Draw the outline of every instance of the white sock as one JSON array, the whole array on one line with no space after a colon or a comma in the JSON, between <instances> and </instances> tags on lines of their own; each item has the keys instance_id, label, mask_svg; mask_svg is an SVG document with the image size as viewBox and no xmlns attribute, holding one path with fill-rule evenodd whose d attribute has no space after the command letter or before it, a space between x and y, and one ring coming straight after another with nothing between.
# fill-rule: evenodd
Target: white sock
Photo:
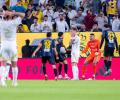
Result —
<instances>
[{"instance_id":1,"label":"white sock","mask_svg":"<svg viewBox=\"0 0 120 100\"><path fill-rule=\"evenodd\" d=\"M13 80L13 82L17 82L18 72L18 68L16 67L14 68L12 68Z\"/></svg>"},{"instance_id":2,"label":"white sock","mask_svg":"<svg viewBox=\"0 0 120 100\"><path fill-rule=\"evenodd\" d=\"M72 68L73 74L73 79L80 79L78 78L79 72L78 67L77 66L73 66Z\"/></svg>"},{"instance_id":3,"label":"white sock","mask_svg":"<svg viewBox=\"0 0 120 100\"><path fill-rule=\"evenodd\" d=\"M5 68L6 67L2 66L0 68L0 76L1 80L5 80Z\"/></svg>"},{"instance_id":4,"label":"white sock","mask_svg":"<svg viewBox=\"0 0 120 100\"><path fill-rule=\"evenodd\" d=\"M76 66L75 69L76 70L75 79L79 79L79 73L78 66Z\"/></svg>"},{"instance_id":5,"label":"white sock","mask_svg":"<svg viewBox=\"0 0 120 100\"><path fill-rule=\"evenodd\" d=\"M9 75L10 66L8 64L6 67L6 79Z\"/></svg>"}]
</instances>

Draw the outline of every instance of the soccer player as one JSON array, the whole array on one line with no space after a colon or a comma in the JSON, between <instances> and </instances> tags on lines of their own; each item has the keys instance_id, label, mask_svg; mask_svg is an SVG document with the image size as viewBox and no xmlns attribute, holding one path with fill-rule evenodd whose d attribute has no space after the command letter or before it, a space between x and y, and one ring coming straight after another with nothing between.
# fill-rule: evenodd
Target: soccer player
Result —
<instances>
[{"instance_id":1,"label":"soccer player","mask_svg":"<svg viewBox=\"0 0 120 100\"><path fill-rule=\"evenodd\" d=\"M77 65L79 61L80 53L80 38L77 34L78 30L76 26L72 26L71 29L71 42L70 43L72 48L71 49L71 59L72 65L73 79L71 80L79 80L79 72L78 65Z\"/></svg>"},{"instance_id":2,"label":"soccer player","mask_svg":"<svg viewBox=\"0 0 120 100\"><path fill-rule=\"evenodd\" d=\"M48 80L48 76L46 72L46 64L48 60L49 62L52 66L54 70L55 80L57 80L57 71L55 63L55 59L54 54L55 53L57 59L58 59L58 55L55 45L55 41L51 38L52 34L53 33L49 32L47 34L47 38L43 39L41 42L41 44L40 42L37 48L34 52L32 56L33 57L35 57L36 54L39 50L40 48L42 51L42 62L43 66L42 64L43 68L43 72L45 76L45 80Z\"/></svg>"},{"instance_id":3,"label":"soccer player","mask_svg":"<svg viewBox=\"0 0 120 100\"><path fill-rule=\"evenodd\" d=\"M13 86L17 86L18 85L17 82L18 73L17 60L17 51L16 36L17 27L21 22L22 18L26 15L23 13L8 11L4 11L3 14L4 18L2 19L0 19L0 24L1 40L1 46L0 51L1 61L1 65L2 67L0 77L1 77L0 80L2 86L7 86L5 80L7 73L6 75L7 71L6 73L5 68L7 65L7 61L11 61L12 68L13 80Z\"/></svg>"},{"instance_id":4,"label":"soccer player","mask_svg":"<svg viewBox=\"0 0 120 100\"><path fill-rule=\"evenodd\" d=\"M118 45L116 36L114 32L110 29L112 27L110 25L106 24L104 25L105 29L102 34L102 39L101 40L100 49L101 49L105 39L104 53L104 64L106 68L106 71L104 75L106 76L111 74L110 73L113 71L109 68L111 68L112 60L113 55L114 57L114 51L116 46L116 51L118 51Z\"/></svg>"},{"instance_id":5,"label":"soccer player","mask_svg":"<svg viewBox=\"0 0 120 100\"><path fill-rule=\"evenodd\" d=\"M84 63L84 65L82 69L82 77L83 81L85 78L86 66L90 63L92 62L93 64L93 68L94 72L92 78L93 79L95 79L96 73L96 66L99 61L101 57L101 54L99 50L100 50L100 44L99 40L95 39L95 35L94 34L90 34L90 41L88 42L86 47L85 50L82 51L82 53L85 53L90 49L91 54L87 57Z\"/></svg>"},{"instance_id":6,"label":"soccer player","mask_svg":"<svg viewBox=\"0 0 120 100\"><path fill-rule=\"evenodd\" d=\"M62 68L62 64L64 64L64 69L65 75L64 79L67 80L69 79L68 75L67 71L68 73L68 64L66 58L67 57L66 53L67 51L63 43L63 32L59 32L58 34L58 38L56 40L56 47L58 54L59 59L58 60L59 64L58 71L59 74L58 79L63 79L61 74Z\"/></svg>"}]
</instances>

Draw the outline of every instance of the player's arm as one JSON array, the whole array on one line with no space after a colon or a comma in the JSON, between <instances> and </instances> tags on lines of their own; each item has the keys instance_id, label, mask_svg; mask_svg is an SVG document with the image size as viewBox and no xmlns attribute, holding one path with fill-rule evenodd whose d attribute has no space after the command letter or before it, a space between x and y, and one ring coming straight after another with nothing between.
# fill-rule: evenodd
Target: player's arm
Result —
<instances>
[{"instance_id":1,"label":"player's arm","mask_svg":"<svg viewBox=\"0 0 120 100\"><path fill-rule=\"evenodd\" d=\"M119 47L118 46L117 38L115 38L116 51L118 51L119 50ZM116 36L115 36L116 37Z\"/></svg>"},{"instance_id":2,"label":"player's arm","mask_svg":"<svg viewBox=\"0 0 120 100\"><path fill-rule=\"evenodd\" d=\"M81 51L83 52L81 53L86 53L88 51L89 47L89 43L87 43L87 45L85 49Z\"/></svg>"},{"instance_id":3,"label":"player's arm","mask_svg":"<svg viewBox=\"0 0 120 100\"><path fill-rule=\"evenodd\" d=\"M52 42L53 49L55 53L56 59L58 59L58 53L56 48L55 41Z\"/></svg>"},{"instance_id":4,"label":"player's arm","mask_svg":"<svg viewBox=\"0 0 120 100\"><path fill-rule=\"evenodd\" d=\"M105 36L105 32L103 32L102 35L100 46L100 50L101 49L104 42Z\"/></svg>"},{"instance_id":5,"label":"player's arm","mask_svg":"<svg viewBox=\"0 0 120 100\"><path fill-rule=\"evenodd\" d=\"M53 48L53 49L55 53L56 59L58 58L58 53L56 48Z\"/></svg>"},{"instance_id":6,"label":"player's arm","mask_svg":"<svg viewBox=\"0 0 120 100\"><path fill-rule=\"evenodd\" d=\"M97 45L98 43L97 50L98 50L95 54L97 57L100 52L101 52L100 47L100 41L98 39Z\"/></svg>"},{"instance_id":7,"label":"player's arm","mask_svg":"<svg viewBox=\"0 0 120 100\"><path fill-rule=\"evenodd\" d=\"M6 11L5 10L4 15L15 15L20 17L23 18L25 17L25 13L18 12L12 11Z\"/></svg>"},{"instance_id":8,"label":"player's arm","mask_svg":"<svg viewBox=\"0 0 120 100\"><path fill-rule=\"evenodd\" d=\"M25 13L15 12L13 14L18 16L22 18L26 17L25 16Z\"/></svg>"},{"instance_id":9,"label":"player's arm","mask_svg":"<svg viewBox=\"0 0 120 100\"><path fill-rule=\"evenodd\" d=\"M32 57L35 57L36 54L42 46L41 42L40 44L39 42L38 46L34 52L33 51Z\"/></svg>"}]
</instances>

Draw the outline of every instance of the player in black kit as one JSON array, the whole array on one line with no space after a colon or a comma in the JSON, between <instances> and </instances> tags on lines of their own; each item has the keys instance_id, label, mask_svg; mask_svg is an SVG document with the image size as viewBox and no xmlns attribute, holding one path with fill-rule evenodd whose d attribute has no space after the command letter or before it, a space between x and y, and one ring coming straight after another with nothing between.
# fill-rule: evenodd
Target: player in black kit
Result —
<instances>
[{"instance_id":1,"label":"player in black kit","mask_svg":"<svg viewBox=\"0 0 120 100\"><path fill-rule=\"evenodd\" d=\"M113 55L114 57L114 53L115 47L117 52L118 52L118 47L117 38L115 34L111 29L111 26L107 24L105 26L105 30L103 31L102 36L100 47L100 49L101 49L105 39L104 55L104 62L106 69L106 71L104 75L106 76L111 74L110 73L113 71L109 68L111 68L112 60Z\"/></svg>"},{"instance_id":2,"label":"player in black kit","mask_svg":"<svg viewBox=\"0 0 120 100\"><path fill-rule=\"evenodd\" d=\"M67 57L67 53L66 55L67 51L63 43L63 32L59 32L58 34L58 38L56 40L56 47L58 54L58 58L60 58L56 61L59 63L58 72L59 74L58 79L62 79L68 80L69 79L68 74L68 64L66 59ZM62 72L61 74L62 70L62 66L64 63L64 67L65 77L63 78L62 76Z\"/></svg>"}]
</instances>

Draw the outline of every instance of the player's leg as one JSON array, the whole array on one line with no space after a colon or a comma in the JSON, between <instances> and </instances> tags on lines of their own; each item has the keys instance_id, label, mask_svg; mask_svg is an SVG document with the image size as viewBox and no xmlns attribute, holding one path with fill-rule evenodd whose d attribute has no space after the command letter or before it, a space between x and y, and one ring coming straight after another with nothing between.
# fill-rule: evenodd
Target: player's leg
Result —
<instances>
[{"instance_id":1,"label":"player's leg","mask_svg":"<svg viewBox=\"0 0 120 100\"><path fill-rule=\"evenodd\" d=\"M104 50L104 64L106 72L104 73L107 73L108 69L108 60L110 52L109 48L106 47Z\"/></svg>"},{"instance_id":2,"label":"player's leg","mask_svg":"<svg viewBox=\"0 0 120 100\"><path fill-rule=\"evenodd\" d=\"M107 66L105 74L104 73L105 76L110 75L111 71L112 73L111 67L112 61L112 57L108 57L107 64Z\"/></svg>"},{"instance_id":3,"label":"player's leg","mask_svg":"<svg viewBox=\"0 0 120 100\"><path fill-rule=\"evenodd\" d=\"M72 66L73 78L72 80L79 80L79 71L78 66L76 62L72 62Z\"/></svg>"},{"instance_id":4,"label":"player's leg","mask_svg":"<svg viewBox=\"0 0 120 100\"><path fill-rule=\"evenodd\" d=\"M7 74L5 73L7 73L5 69L6 69L6 64L9 59L10 59L9 52L8 54L9 50L5 47L1 47L0 50L1 48L0 53L1 58L0 56L1 59L1 63L0 72L1 79L0 79L2 87L3 86L7 86L5 82L5 80L7 76L6 77Z\"/></svg>"},{"instance_id":5,"label":"player's leg","mask_svg":"<svg viewBox=\"0 0 120 100\"><path fill-rule=\"evenodd\" d=\"M49 62L52 66L54 72L55 80L59 79L57 77L57 70L56 66L55 59L54 57L49 57Z\"/></svg>"},{"instance_id":6,"label":"player's leg","mask_svg":"<svg viewBox=\"0 0 120 100\"><path fill-rule=\"evenodd\" d=\"M109 48L107 56L107 64L106 69L105 76L110 74L112 71L110 68L111 68L112 60L112 58L114 54L114 48Z\"/></svg>"},{"instance_id":7,"label":"player's leg","mask_svg":"<svg viewBox=\"0 0 120 100\"><path fill-rule=\"evenodd\" d=\"M18 78L18 71L17 60L18 62L17 50L16 45L13 44L9 50L11 52L9 52L11 64L12 70L13 80L12 85L16 87L17 86L18 86L17 80Z\"/></svg>"},{"instance_id":8,"label":"player's leg","mask_svg":"<svg viewBox=\"0 0 120 100\"><path fill-rule=\"evenodd\" d=\"M18 78L18 73L17 60L15 60L11 62L12 64L11 63L12 69L13 81L12 85L16 87L17 86L18 86L17 80Z\"/></svg>"},{"instance_id":9,"label":"player's leg","mask_svg":"<svg viewBox=\"0 0 120 100\"><path fill-rule=\"evenodd\" d=\"M46 72L46 65L48 58L46 57L42 57L42 63L43 71L45 78L45 80L48 80L48 76Z\"/></svg>"},{"instance_id":10,"label":"player's leg","mask_svg":"<svg viewBox=\"0 0 120 100\"><path fill-rule=\"evenodd\" d=\"M11 77L10 79L9 74L11 63L10 61L7 61L6 68L6 78L7 80L11 80Z\"/></svg>"},{"instance_id":11,"label":"player's leg","mask_svg":"<svg viewBox=\"0 0 120 100\"><path fill-rule=\"evenodd\" d=\"M95 79L97 70L97 63L100 61L101 57L101 53L99 53L98 56L95 57L93 61L93 74L92 79Z\"/></svg>"},{"instance_id":12,"label":"player's leg","mask_svg":"<svg viewBox=\"0 0 120 100\"><path fill-rule=\"evenodd\" d=\"M58 79L62 79L62 74L61 76L62 68L63 63L61 62L59 62L58 73L59 74Z\"/></svg>"},{"instance_id":13,"label":"player's leg","mask_svg":"<svg viewBox=\"0 0 120 100\"><path fill-rule=\"evenodd\" d=\"M79 80L79 72L78 65L77 65L79 61L79 55L75 54L71 54L71 58L72 66L73 78L72 80Z\"/></svg>"},{"instance_id":14,"label":"player's leg","mask_svg":"<svg viewBox=\"0 0 120 100\"><path fill-rule=\"evenodd\" d=\"M65 77L64 79L69 80L70 79L68 75L68 64L67 60L64 60L63 63L64 63L64 67Z\"/></svg>"},{"instance_id":15,"label":"player's leg","mask_svg":"<svg viewBox=\"0 0 120 100\"><path fill-rule=\"evenodd\" d=\"M0 85L4 87L6 87L7 86L5 81L6 75L5 77L6 71L5 69L6 65L6 61L4 60L1 61L0 74Z\"/></svg>"},{"instance_id":16,"label":"player's leg","mask_svg":"<svg viewBox=\"0 0 120 100\"><path fill-rule=\"evenodd\" d=\"M86 68L88 64L92 62L94 58L93 55L89 55L86 59L83 65L82 70L82 77L83 81L85 78Z\"/></svg>"}]
</instances>

